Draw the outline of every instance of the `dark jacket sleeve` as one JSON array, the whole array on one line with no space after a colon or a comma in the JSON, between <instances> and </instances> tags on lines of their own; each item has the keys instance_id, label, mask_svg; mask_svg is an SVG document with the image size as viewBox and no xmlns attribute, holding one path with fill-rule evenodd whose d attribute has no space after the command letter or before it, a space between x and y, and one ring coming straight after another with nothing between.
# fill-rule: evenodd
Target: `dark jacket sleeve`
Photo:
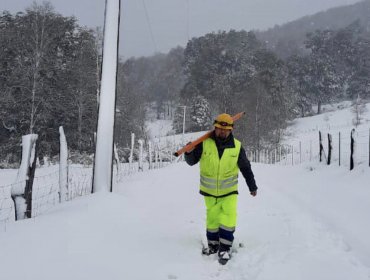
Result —
<instances>
[{"instance_id":1,"label":"dark jacket sleeve","mask_svg":"<svg viewBox=\"0 0 370 280\"><path fill-rule=\"evenodd\" d=\"M253 171L252 173L251 165L246 155L246 153L243 147L241 147L241 148L238 160L238 166L245 179L250 191L251 192L256 191L258 188L255 181Z\"/></svg>"},{"instance_id":2,"label":"dark jacket sleeve","mask_svg":"<svg viewBox=\"0 0 370 280\"><path fill-rule=\"evenodd\" d=\"M194 165L199 162L200 159L202 154L203 147L202 143L199 143L194 149L194 150L189 153L185 152L185 160L190 166Z\"/></svg>"}]
</instances>

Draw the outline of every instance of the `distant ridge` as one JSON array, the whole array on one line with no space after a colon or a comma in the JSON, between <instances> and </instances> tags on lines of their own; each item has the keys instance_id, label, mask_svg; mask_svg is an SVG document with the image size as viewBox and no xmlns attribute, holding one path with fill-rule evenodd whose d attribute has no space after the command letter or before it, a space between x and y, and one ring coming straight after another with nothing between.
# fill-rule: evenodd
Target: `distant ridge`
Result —
<instances>
[{"instance_id":1,"label":"distant ridge","mask_svg":"<svg viewBox=\"0 0 370 280\"><path fill-rule=\"evenodd\" d=\"M280 57L285 58L293 54L304 52L304 42L307 33L320 29L339 29L347 26L358 19L367 32L370 32L370 0L366 0L350 5L328 9L327 11L320 12L313 15L307 16L301 18L282 25L278 25L265 31L257 31L256 33L259 40L264 41L270 49L276 52Z\"/></svg>"}]
</instances>

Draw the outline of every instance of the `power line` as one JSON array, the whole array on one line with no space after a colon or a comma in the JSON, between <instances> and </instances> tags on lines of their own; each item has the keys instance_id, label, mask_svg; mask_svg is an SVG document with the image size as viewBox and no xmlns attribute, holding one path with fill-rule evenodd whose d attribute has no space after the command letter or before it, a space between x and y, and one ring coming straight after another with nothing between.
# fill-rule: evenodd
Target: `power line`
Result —
<instances>
[{"instance_id":1,"label":"power line","mask_svg":"<svg viewBox=\"0 0 370 280\"><path fill-rule=\"evenodd\" d=\"M152 29L151 24L147 10L147 9L146 5L145 0L142 0L145 12L145 14L147 22L151 37L151 39L155 49L155 52L158 52L157 46L155 41Z\"/></svg>"},{"instance_id":2,"label":"power line","mask_svg":"<svg viewBox=\"0 0 370 280\"><path fill-rule=\"evenodd\" d=\"M187 20L186 18L187 22L186 28L187 30L187 38L188 42L190 38L189 37L189 0L186 0L187 8Z\"/></svg>"}]
</instances>

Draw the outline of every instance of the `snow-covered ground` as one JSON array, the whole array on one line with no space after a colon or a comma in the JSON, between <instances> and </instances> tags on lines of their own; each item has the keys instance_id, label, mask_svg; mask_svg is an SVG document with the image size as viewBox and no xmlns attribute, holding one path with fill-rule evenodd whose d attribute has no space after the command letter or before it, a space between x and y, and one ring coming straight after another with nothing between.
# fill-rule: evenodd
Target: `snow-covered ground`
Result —
<instances>
[{"instance_id":1,"label":"snow-covered ground","mask_svg":"<svg viewBox=\"0 0 370 280\"><path fill-rule=\"evenodd\" d=\"M154 121L147 122L146 125L147 132L150 139L154 139L157 137L161 137L166 136L172 132L172 120L152 120Z\"/></svg>"},{"instance_id":2,"label":"snow-covered ground","mask_svg":"<svg viewBox=\"0 0 370 280\"><path fill-rule=\"evenodd\" d=\"M239 206L234 258L225 266L220 266L214 256L207 257L200 254L202 244L205 240L205 212L202 196L198 194L199 166L189 167L183 162L160 169L132 175L116 186L113 194L93 194L55 207L47 213L32 219L7 224L6 230L0 228L0 279L28 279L32 280L53 279L198 279L308 280L317 279L327 280L370 279L370 226L369 222L370 204L370 167L365 163L361 163L352 171L336 164L329 166L313 161L308 161L300 165L290 166L252 164L259 190L257 197L250 197L244 180L240 178ZM312 133L312 137L317 134L316 126L323 126L327 120L321 116L296 120L291 130L298 134L291 138L292 142ZM352 121L339 115L346 111L328 112L330 121L338 120L338 127ZM1 171L0 178L8 179L14 175L12 171ZM361 128L369 130L365 120ZM245 245L239 249L238 243Z\"/></svg>"},{"instance_id":3,"label":"snow-covered ground","mask_svg":"<svg viewBox=\"0 0 370 280\"><path fill-rule=\"evenodd\" d=\"M155 120L150 122L146 125L149 138L151 141L157 144L161 147L167 147L180 145L183 143L185 144L194 139L201 136L203 134L207 131L200 132L186 133L184 135L180 134L175 134L172 127L172 120Z\"/></svg>"},{"instance_id":4,"label":"snow-covered ground","mask_svg":"<svg viewBox=\"0 0 370 280\"><path fill-rule=\"evenodd\" d=\"M204 238L205 211L202 198L197 192L198 168L179 163L165 168L131 176L115 190L115 194L100 194L88 196L57 207L47 214L28 220L8 225L6 232L0 233L0 247L1 279L180 279L316 279L355 280L370 279L370 246L368 240L370 229L368 221L370 189L370 173L368 168L363 167L351 172L320 165L306 165L293 167L253 165L259 189L258 196L254 198L250 196L243 181L240 185L238 227L236 233L236 244L243 243L245 247L239 248L228 265L222 268L215 258L200 256L201 243Z\"/></svg>"},{"instance_id":5,"label":"snow-covered ground","mask_svg":"<svg viewBox=\"0 0 370 280\"><path fill-rule=\"evenodd\" d=\"M338 104L324 107L326 113L309 117L296 119L291 122L290 126L286 129L284 143L293 146L295 151L295 161L299 162L298 158L302 157L302 162L306 162L314 160L317 161L319 150L319 130L322 134L322 140L326 156L328 153L328 139L327 134L331 134L333 151L332 156L332 160L333 164L339 165L339 159L342 167L349 168L350 150L351 141L350 138L352 129L355 128L354 137L355 143L355 165L369 163L370 119L370 103L367 104L365 112L361 116L361 122L356 128L353 124L354 114L349 106L349 102L343 102ZM301 156L299 153L301 150Z\"/></svg>"},{"instance_id":6,"label":"snow-covered ground","mask_svg":"<svg viewBox=\"0 0 370 280\"><path fill-rule=\"evenodd\" d=\"M331 106L324 107L324 113L317 115L309 117L295 119L287 130L290 136L288 140L296 139L301 140L304 135L310 134L319 130L325 132L330 131L334 132L341 131L349 131L354 127L353 123L354 115L351 111L353 107L347 107L349 106L348 102L343 102L335 105L335 107ZM370 123L370 103L367 102L365 112L361 116L361 121L360 125L356 129L360 130L369 129ZM344 108L342 109L333 110L336 108Z\"/></svg>"}]
</instances>

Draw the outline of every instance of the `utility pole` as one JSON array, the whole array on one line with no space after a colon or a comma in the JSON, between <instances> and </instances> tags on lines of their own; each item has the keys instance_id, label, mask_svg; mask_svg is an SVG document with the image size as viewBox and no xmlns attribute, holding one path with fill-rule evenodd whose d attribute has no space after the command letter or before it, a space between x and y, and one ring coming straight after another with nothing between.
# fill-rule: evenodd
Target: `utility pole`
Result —
<instances>
[{"instance_id":1,"label":"utility pole","mask_svg":"<svg viewBox=\"0 0 370 280\"><path fill-rule=\"evenodd\" d=\"M97 132L97 137L94 168L93 192L104 191L112 191L112 168L113 152L114 126L116 95L116 86L118 59L119 30L120 16L120 0L106 0L103 48L102 75Z\"/></svg>"}]
</instances>

